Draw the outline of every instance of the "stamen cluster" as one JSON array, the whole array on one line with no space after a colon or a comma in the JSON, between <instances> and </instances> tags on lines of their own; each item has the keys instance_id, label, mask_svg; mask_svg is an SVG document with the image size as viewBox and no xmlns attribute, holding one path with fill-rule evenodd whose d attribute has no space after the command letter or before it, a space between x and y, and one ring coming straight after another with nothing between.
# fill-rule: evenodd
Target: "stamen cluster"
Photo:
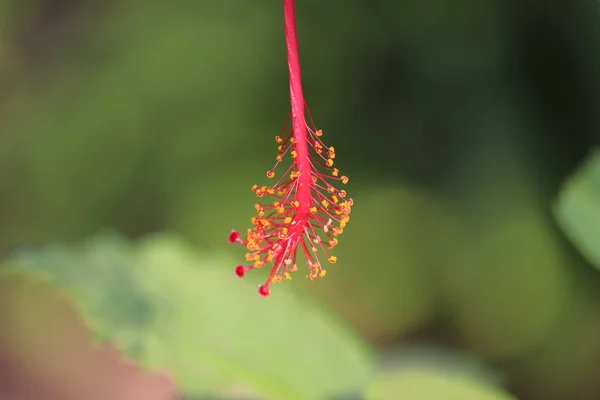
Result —
<instances>
[{"instance_id":1,"label":"stamen cluster","mask_svg":"<svg viewBox=\"0 0 600 400\"><path fill-rule=\"evenodd\" d=\"M348 177L340 174L339 170L334 166L335 149L325 145L321 138L323 133L315 127L310 116L312 128L305 122L307 130L304 144L300 143L294 135L288 119L280 135L275 137L278 151L274 167L266 172L267 178L272 179L278 178L275 184L262 186L254 185L251 190L262 200L254 206L258 215L251 218L252 228L248 229L244 239L236 230L229 234L229 242L243 244L247 248L246 259L249 265L238 265L235 270L237 276L242 277L249 271L273 263L266 284L259 286L259 293L264 296L270 295L270 284L293 279L290 273L298 270L297 259L298 247L302 250L309 271L307 277L312 280L326 276L326 271L322 266L319 253L330 263L336 263L337 257L329 253L338 243L338 236L342 234L349 221L353 200L347 197L346 191L337 188L348 183ZM279 166L284 172L278 176L276 170Z\"/></svg>"}]
</instances>

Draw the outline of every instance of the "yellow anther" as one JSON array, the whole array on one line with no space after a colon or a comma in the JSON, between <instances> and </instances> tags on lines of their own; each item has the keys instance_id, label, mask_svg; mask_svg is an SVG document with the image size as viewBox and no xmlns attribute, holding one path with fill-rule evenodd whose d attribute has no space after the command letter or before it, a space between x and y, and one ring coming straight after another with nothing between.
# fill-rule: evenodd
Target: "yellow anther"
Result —
<instances>
[{"instance_id":1,"label":"yellow anther","mask_svg":"<svg viewBox=\"0 0 600 400\"><path fill-rule=\"evenodd\" d=\"M284 221L285 224L289 224L292 220L292 218L288 216L288 217L285 218Z\"/></svg>"},{"instance_id":2,"label":"yellow anther","mask_svg":"<svg viewBox=\"0 0 600 400\"><path fill-rule=\"evenodd\" d=\"M284 145L279 145L277 148L280 152L284 150Z\"/></svg>"},{"instance_id":3,"label":"yellow anther","mask_svg":"<svg viewBox=\"0 0 600 400\"><path fill-rule=\"evenodd\" d=\"M276 161L282 161L283 157L283 156L282 154L278 154L276 157Z\"/></svg>"},{"instance_id":4,"label":"yellow anther","mask_svg":"<svg viewBox=\"0 0 600 400\"><path fill-rule=\"evenodd\" d=\"M316 177L318 176L314 175L312 177L312 181L313 183L317 183L318 178Z\"/></svg>"},{"instance_id":5,"label":"yellow anther","mask_svg":"<svg viewBox=\"0 0 600 400\"><path fill-rule=\"evenodd\" d=\"M322 203L323 207L327 208L329 204L329 202L328 201L324 199L323 201L322 199L321 205Z\"/></svg>"},{"instance_id":6,"label":"yellow anther","mask_svg":"<svg viewBox=\"0 0 600 400\"><path fill-rule=\"evenodd\" d=\"M254 267L257 268L261 268L263 264L263 261L259 260L257 260L256 262L255 260Z\"/></svg>"},{"instance_id":7,"label":"yellow anther","mask_svg":"<svg viewBox=\"0 0 600 400\"><path fill-rule=\"evenodd\" d=\"M335 193L336 189L332 186L329 186L327 190L328 192L332 194Z\"/></svg>"},{"instance_id":8,"label":"yellow anther","mask_svg":"<svg viewBox=\"0 0 600 400\"><path fill-rule=\"evenodd\" d=\"M341 179L341 180L343 184L347 184L349 180L350 179L346 176L342 176Z\"/></svg>"},{"instance_id":9,"label":"yellow anther","mask_svg":"<svg viewBox=\"0 0 600 400\"><path fill-rule=\"evenodd\" d=\"M317 212L317 208L316 207L312 207L308 210L313 214L315 214Z\"/></svg>"},{"instance_id":10,"label":"yellow anther","mask_svg":"<svg viewBox=\"0 0 600 400\"><path fill-rule=\"evenodd\" d=\"M255 203L254 208L255 206L255 210L258 210L256 211L260 210L261 206L262 208L261 204L257 203Z\"/></svg>"},{"instance_id":11,"label":"yellow anther","mask_svg":"<svg viewBox=\"0 0 600 400\"><path fill-rule=\"evenodd\" d=\"M290 152L292 159L296 159L297 157L297 152L294 150Z\"/></svg>"},{"instance_id":12,"label":"yellow anther","mask_svg":"<svg viewBox=\"0 0 600 400\"><path fill-rule=\"evenodd\" d=\"M340 190L342 191L338 191L340 192L338 193L341 198L345 198L347 194L348 193L344 190Z\"/></svg>"},{"instance_id":13,"label":"yellow anther","mask_svg":"<svg viewBox=\"0 0 600 400\"><path fill-rule=\"evenodd\" d=\"M330 158L326 160L326 166L331 167L334 163L332 159Z\"/></svg>"},{"instance_id":14,"label":"yellow anther","mask_svg":"<svg viewBox=\"0 0 600 400\"><path fill-rule=\"evenodd\" d=\"M300 204L298 200L296 200L292 202L292 205L296 208L298 208Z\"/></svg>"},{"instance_id":15,"label":"yellow anther","mask_svg":"<svg viewBox=\"0 0 600 400\"><path fill-rule=\"evenodd\" d=\"M320 271L319 276L320 277L322 278L326 276L327 272L324 268L323 270Z\"/></svg>"},{"instance_id":16,"label":"yellow anther","mask_svg":"<svg viewBox=\"0 0 600 400\"><path fill-rule=\"evenodd\" d=\"M266 176L269 178L274 178L275 176L275 172L271 170L266 172Z\"/></svg>"},{"instance_id":17,"label":"yellow anther","mask_svg":"<svg viewBox=\"0 0 600 400\"><path fill-rule=\"evenodd\" d=\"M293 144L297 143L297 141L293 136L290 140L291 143Z\"/></svg>"},{"instance_id":18,"label":"yellow anther","mask_svg":"<svg viewBox=\"0 0 600 400\"><path fill-rule=\"evenodd\" d=\"M283 276L285 280L292 280L292 277L290 273L286 272L284 272Z\"/></svg>"},{"instance_id":19,"label":"yellow anther","mask_svg":"<svg viewBox=\"0 0 600 400\"><path fill-rule=\"evenodd\" d=\"M283 141L283 139L279 136L275 136L275 141L278 143L282 143Z\"/></svg>"},{"instance_id":20,"label":"yellow anther","mask_svg":"<svg viewBox=\"0 0 600 400\"><path fill-rule=\"evenodd\" d=\"M283 227L282 230L282 234L283 232L286 236L288 233L288 229L287 227Z\"/></svg>"},{"instance_id":21,"label":"yellow anther","mask_svg":"<svg viewBox=\"0 0 600 400\"><path fill-rule=\"evenodd\" d=\"M319 137L322 136L323 133L322 130L318 129L320 130L316 130L315 133L315 135Z\"/></svg>"},{"instance_id":22,"label":"yellow anther","mask_svg":"<svg viewBox=\"0 0 600 400\"><path fill-rule=\"evenodd\" d=\"M266 192L270 195L273 195L275 191L273 188L268 188Z\"/></svg>"},{"instance_id":23,"label":"yellow anther","mask_svg":"<svg viewBox=\"0 0 600 400\"><path fill-rule=\"evenodd\" d=\"M248 262L249 261L253 260L253 255L251 253L247 253L245 254L245 258Z\"/></svg>"},{"instance_id":24,"label":"yellow anther","mask_svg":"<svg viewBox=\"0 0 600 400\"><path fill-rule=\"evenodd\" d=\"M338 244L338 240L335 238L331 239L328 243L331 248L337 245Z\"/></svg>"},{"instance_id":25,"label":"yellow anther","mask_svg":"<svg viewBox=\"0 0 600 400\"><path fill-rule=\"evenodd\" d=\"M333 232L334 236L337 236L341 234L342 232L343 234L343 229L335 227L332 227Z\"/></svg>"},{"instance_id":26,"label":"yellow anther","mask_svg":"<svg viewBox=\"0 0 600 400\"><path fill-rule=\"evenodd\" d=\"M308 275L309 279L314 281L315 280L317 279L317 275L316 273L312 273Z\"/></svg>"},{"instance_id":27,"label":"yellow anther","mask_svg":"<svg viewBox=\"0 0 600 400\"><path fill-rule=\"evenodd\" d=\"M276 209L276 211L280 214L282 214L285 210L284 206L282 204L280 207L279 205Z\"/></svg>"},{"instance_id":28,"label":"yellow anther","mask_svg":"<svg viewBox=\"0 0 600 400\"><path fill-rule=\"evenodd\" d=\"M337 196L333 195L331 198L332 202L337 204L339 200Z\"/></svg>"},{"instance_id":29,"label":"yellow anther","mask_svg":"<svg viewBox=\"0 0 600 400\"><path fill-rule=\"evenodd\" d=\"M300 173L299 171L292 171L290 174L290 179L293 180L297 179L299 177Z\"/></svg>"},{"instance_id":30,"label":"yellow anther","mask_svg":"<svg viewBox=\"0 0 600 400\"><path fill-rule=\"evenodd\" d=\"M329 262L333 264L336 263L337 259L337 257L335 256L330 256L328 259Z\"/></svg>"},{"instance_id":31,"label":"yellow anther","mask_svg":"<svg viewBox=\"0 0 600 400\"><path fill-rule=\"evenodd\" d=\"M252 186L251 190L253 191L257 191L258 189L258 184L257 186L256 184Z\"/></svg>"},{"instance_id":32,"label":"yellow anther","mask_svg":"<svg viewBox=\"0 0 600 400\"><path fill-rule=\"evenodd\" d=\"M332 171L332 175L335 177L337 177L339 174L339 170L336 168L335 167Z\"/></svg>"}]
</instances>

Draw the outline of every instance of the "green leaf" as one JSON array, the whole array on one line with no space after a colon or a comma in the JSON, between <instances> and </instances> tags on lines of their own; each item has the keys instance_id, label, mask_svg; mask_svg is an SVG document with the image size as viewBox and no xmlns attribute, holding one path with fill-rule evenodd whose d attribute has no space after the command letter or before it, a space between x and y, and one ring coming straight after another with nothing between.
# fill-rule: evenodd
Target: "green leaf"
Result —
<instances>
[{"instance_id":1,"label":"green leaf","mask_svg":"<svg viewBox=\"0 0 600 400\"><path fill-rule=\"evenodd\" d=\"M383 377L370 388L366 396L367 400L463 400L513 400L515 398L495 388L489 387L465 376L444 372L431 368L412 368L401 370Z\"/></svg>"},{"instance_id":2,"label":"green leaf","mask_svg":"<svg viewBox=\"0 0 600 400\"><path fill-rule=\"evenodd\" d=\"M380 363L380 369L386 372L391 372L399 370L419 368L435 369L441 372L446 371L466 377L471 378L479 382L495 386L502 386L505 380L503 374L487 365L483 357L475 352L462 349L451 348L442 346L438 344L417 344L408 346L404 345L400 348L387 350Z\"/></svg>"},{"instance_id":3,"label":"green leaf","mask_svg":"<svg viewBox=\"0 0 600 400\"><path fill-rule=\"evenodd\" d=\"M583 255L590 262L598 269L600 269L600 151L595 149L580 169L572 176L568 180L561 190L554 207L554 214L561 228L574 245Z\"/></svg>"},{"instance_id":4,"label":"green leaf","mask_svg":"<svg viewBox=\"0 0 600 400\"><path fill-rule=\"evenodd\" d=\"M232 271L236 261L216 255L201 257L181 240L167 235L157 235L133 245L115 236L100 236L76 249L57 246L19 253L15 258L16 268L42 274L71 295L86 320L101 337L114 341L120 349L150 368L169 370L175 377L185 395L222 394L239 387L270 399L315 399L336 394L361 391L369 381L373 370L373 361L366 346L345 327L308 300L289 294L293 284L277 286L269 298L260 298L254 281L237 279Z\"/></svg>"}]
</instances>

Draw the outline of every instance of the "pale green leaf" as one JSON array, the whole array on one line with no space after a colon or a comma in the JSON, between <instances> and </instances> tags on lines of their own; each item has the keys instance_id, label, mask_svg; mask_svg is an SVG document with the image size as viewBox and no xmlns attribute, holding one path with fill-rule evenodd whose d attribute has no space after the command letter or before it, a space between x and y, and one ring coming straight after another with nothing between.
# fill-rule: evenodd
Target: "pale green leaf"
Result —
<instances>
[{"instance_id":1,"label":"pale green leaf","mask_svg":"<svg viewBox=\"0 0 600 400\"><path fill-rule=\"evenodd\" d=\"M581 168L566 182L561 191L554 207L554 213L557 220L562 229L574 245L596 268L600 268L600 151L594 150Z\"/></svg>"},{"instance_id":2,"label":"pale green leaf","mask_svg":"<svg viewBox=\"0 0 600 400\"><path fill-rule=\"evenodd\" d=\"M493 387L485 385L465 376L431 368L407 368L383 377L368 390L367 400L515 400L515 398Z\"/></svg>"},{"instance_id":3,"label":"pale green leaf","mask_svg":"<svg viewBox=\"0 0 600 400\"><path fill-rule=\"evenodd\" d=\"M112 340L126 353L135 357L146 367L171 371L186 395L223 394L241 387L248 392L271 399L302 400L323 398L340 393L357 393L369 383L374 366L369 351L349 330L307 299L289 294L294 283L276 285L269 299L258 296L256 282L236 278L232 271L236 261L213 254L201 256L180 239L166 235L157 235L134 245L114 236L101 236L76 249L58 246L23 252L15 258L18 268L40 272L69 293L77 304L84 317L101 337Z\"/></svg>"}]
</instances>

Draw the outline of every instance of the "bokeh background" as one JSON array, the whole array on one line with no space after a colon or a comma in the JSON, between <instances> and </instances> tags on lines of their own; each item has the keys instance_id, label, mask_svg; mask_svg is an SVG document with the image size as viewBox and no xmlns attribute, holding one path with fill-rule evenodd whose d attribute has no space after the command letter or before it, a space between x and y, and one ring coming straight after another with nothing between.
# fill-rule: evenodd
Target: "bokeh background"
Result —
<instances>
[{"instance_id":1,"label":"bokeh background","mask_svg":"<svg viewBox=\"0 0 600 400\"><path fill-rule=\"evenodd\" d=\"M245 230L254 211L253 183L263 183L276 153L274 141L289 111L281 1L220 0L195 2L49 0L1 0L0 13L0 250L7 261L17 254L95 251L95 246L140 246L151 255L155 246L185 246L183 252L231 278L195 279L181 273L191 293L185 304L171 298L169 315L204 309L194 321L200 326L224 310L239 309L247 318L229 321L221 328L243 347L264 345L248 338L250 324L273 330L289 322L269 316L274 303L293 297L323 315L369 349L381 374L405 365L426 365L449 374L459 370L522 400L600 399L600 274L573 246L554 219L553 206L565 180L578 168L600 137L600 10L596 0L445 0L297 1L298 30L306 98L326 143L336 146L336 165L350 178L348 190L355 203L352 218L337 248L338 262L323 280L311 283L300 275L290 283L275 286L272 297L255 304L255 281L242 285L233 274L234 265L244 259L242 250L228 246L226 236L232 228ZM90 338L76 314L98 315L95 308L73 311L68 303L88 302L127 310L134 321L141 311L91 277L73 299L59 298L48 285L13 276L0 279L0 368L0 393L11 399L163 399L179 390L188 399L202 398L191 382L218 361L181 348L176 370L132 345L138 339L120 335L124 321L107 312L110 328L99 333L131 357L127 364ZM101 250L95 276L129 268L127 260L114 262L112 251ZM271 362L277 370L295 369L297 348ZM167 279L176 279L178 257L156 266ZM72 257L61 266L82 276L91 266ZM408 399L402 385L370 398ZM129 388L99 396L91 386ZM241 396L228 379L220 395ZM312 367L294 372L310 386ZM39 262L40 268L62 276L61 267ZM134 365L138 362L163 375L150 375ZM313 327L314 340L328 328ZM274 335L272 343L293 339ZM256 271L259 281L267 271Z\"/></svg>"}]
</instances>

